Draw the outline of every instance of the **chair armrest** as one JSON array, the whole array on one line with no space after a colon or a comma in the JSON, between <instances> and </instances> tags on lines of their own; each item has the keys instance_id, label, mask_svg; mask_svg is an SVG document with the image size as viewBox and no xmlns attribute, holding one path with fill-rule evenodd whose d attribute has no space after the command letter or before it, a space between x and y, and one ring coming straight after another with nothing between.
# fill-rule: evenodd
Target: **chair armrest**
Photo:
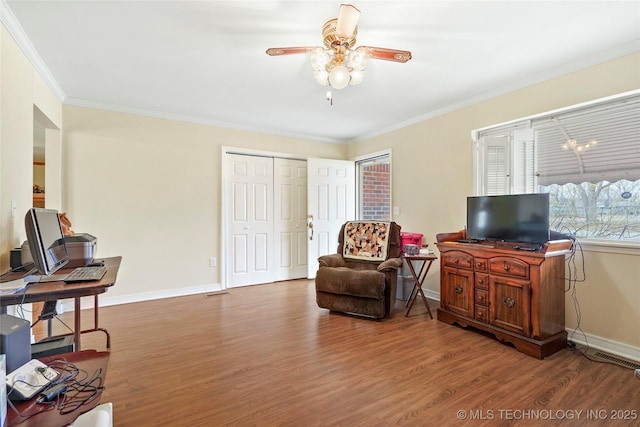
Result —
<instances>
[{"instance_id":1,"label":"chair armrest","mask_svg":"<svg viewBox=\"0 0 640 427\"><path fill-rule=\"evenodd\" d=\"M326 255L318 257L319 267L344 267L346 264L344 258L339 254L329 254L331 255Z\"/></svg>"},{"instance_id":2,"label":"chair armrest","mask_svg":"<svg viewBox=\"0 0 640 427\"><path fill-rule=\"evenodd\" d=\"M400 258L391 258L386 260L379 265L378 264L377 270L381 272L387 271L391 271L396 270L402 266L402 259Z\"/></svg>"}]
</instances>

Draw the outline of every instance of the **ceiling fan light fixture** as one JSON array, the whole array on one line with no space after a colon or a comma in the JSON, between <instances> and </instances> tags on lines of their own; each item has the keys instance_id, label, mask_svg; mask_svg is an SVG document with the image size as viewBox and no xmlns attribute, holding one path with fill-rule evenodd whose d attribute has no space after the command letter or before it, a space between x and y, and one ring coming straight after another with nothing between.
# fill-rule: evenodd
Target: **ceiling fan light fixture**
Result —
<instances>
[{"instance_id":1,"label":"ceiling fan light fixture","mask_svg":"<svg viewBox=\"0 0 640 427\"><path fill-rule=\"evenodd\" d=\"M267 55L274 56L307 53L313 70L314 77L319 84L325 86L329 85L336 89L342 89L350 84L354 85L362 82L366 73L367 64L370 59L378 59L404 63L411 59L411 52L402 50L367 46L355 47L358 30L357 24L361 12L351 4L341 4L338 17L325 22L322 31L324 48L318 46L314 47L290 47L270 48L266 50Z\"/></svg>"},{"instance_id":2,"label":"ceiling fan light fixture","mask_svg":"<svg viewBox=\"0 0 640 427\"><path fill-rule=\"evenodd\" d=\"M317 48L310 52L310 62L314 70L323 70L330 61L330 56L328 52L324 49L320 48Z\"/></svg>"},{"instance_id":3,"label":"ceiling fan light fixture","mask_svg":"<svg viewBox=\"0 0 640 427\"><path fill-rule=\"evenodd\" d=\"M336 89L342 89L346 87L349 83L351 77L348 69L343 65L337 65L330 71L328 76L329 82L332 87Z\"/></svg>"},{"instance_id":4,"label":"ceiling fan light fixture","mask_svg":"<svg viewBox=\"0 0 640 427\"><path fill-rule=\"evenodd\" d=\"M364 70L355 70L350 73L351 78L349 83L352 85L356 85L362 83L366 73Z\"/></svg>"},{"instance_id":5,"label":"ceiling fan light fixture","mask_svg":"<svg viewBox=\"0 0 640 427\"><path fill-rule=\"evenodd\" d=\"M329 73L325 70L314 70L313 74L315 79L320 85L324 86L328 86L329 84Z\"/></svg>"},{"instance_id":6,"label":"ceiling fan light fixture","mask_svg":"<svg viewBox=\"0 0 640 427\"><path fill-rule=\"evenodd\" d=\"M348 60L348 66L354 70L364 70L368 64L369 57L365 54L359 51L354 51L349 54Z\"/></svg>"}]
</instances>

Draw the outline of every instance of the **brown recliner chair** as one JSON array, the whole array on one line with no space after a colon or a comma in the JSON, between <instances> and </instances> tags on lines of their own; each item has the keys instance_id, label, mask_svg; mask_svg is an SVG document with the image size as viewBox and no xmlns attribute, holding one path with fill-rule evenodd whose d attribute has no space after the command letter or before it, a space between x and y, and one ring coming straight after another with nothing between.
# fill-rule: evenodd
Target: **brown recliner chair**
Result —
<instances>
[{"instance_id":1,"label":"brown recliner chair","mask_svg":"<svg viewBox=\"0 0 640 427\"><path fill-rule=\"evenodd\" d=\"M401 249L400 226L393 222L365 221L352 221L343 224L338 236L338 253L319 257L319 269L315 277L316 293L316 300L319 307L331 310L376 318L388 317L396 302L397 270L402 266Z\"/></svg>"}]
</instances>

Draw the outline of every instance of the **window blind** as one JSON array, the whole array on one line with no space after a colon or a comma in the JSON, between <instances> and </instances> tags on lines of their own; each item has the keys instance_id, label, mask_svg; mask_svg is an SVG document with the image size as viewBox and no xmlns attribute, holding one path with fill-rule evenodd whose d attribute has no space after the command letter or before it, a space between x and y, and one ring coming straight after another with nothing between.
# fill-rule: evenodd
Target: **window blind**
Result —
<instances>
[{"instance_id":1,"label":"window blind","mask_svg":"<svg viewBox=\"0 0 640 427\"><path fill-rule=\"evenodd\" d=\"M636 96L534 120L530 123L536 134L537 173L538 184L542 185L606 181L613 182L623 179L633 181L640 179L640 95Z\"/></svg>"},{"instance_id":2,"label":"window blind","mask_svg":"<svg viewBox=\"0 0 640 427\"><path fill-rule=\"evenodd\" d=\"M495 195L508 194L508 142L509 138L504 136L485 137L485 146L484 150L485 156L485 160L484 195Z\"/></svg>"},{"instance_id":3,"label":"window blind","mask_svg":"<svg viewBox=\"0 0 640 427\"><path fill-rule=\"evenodd\" d=\"M513 131L513 167L511 172L512 180L512 194L534 193L536 189L535 168L536 147L534 141L534 131L530 129L521 129Z\"/></svg>"}]
</instances>

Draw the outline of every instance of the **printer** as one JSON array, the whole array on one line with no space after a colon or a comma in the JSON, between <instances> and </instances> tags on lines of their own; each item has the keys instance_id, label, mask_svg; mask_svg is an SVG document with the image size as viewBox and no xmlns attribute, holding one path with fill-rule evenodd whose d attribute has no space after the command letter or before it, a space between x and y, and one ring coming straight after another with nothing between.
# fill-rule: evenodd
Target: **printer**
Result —
<instances>
[{"instance_id":1,"label":"printer","mask_svg":"<svg viewBox=\"0 0 640 427\"><path fill-rule=\"evenodd\" d=\"M91 234L85 233L79 233L71 235L64 236L65 245L67 249L69 261L64 267L74 267L85 266L93 262L96 255L97 247L97 238ZM21 247L21 258L22 266L33 262L28 241L25 241Z\"/></svg>"}]
</instances>

